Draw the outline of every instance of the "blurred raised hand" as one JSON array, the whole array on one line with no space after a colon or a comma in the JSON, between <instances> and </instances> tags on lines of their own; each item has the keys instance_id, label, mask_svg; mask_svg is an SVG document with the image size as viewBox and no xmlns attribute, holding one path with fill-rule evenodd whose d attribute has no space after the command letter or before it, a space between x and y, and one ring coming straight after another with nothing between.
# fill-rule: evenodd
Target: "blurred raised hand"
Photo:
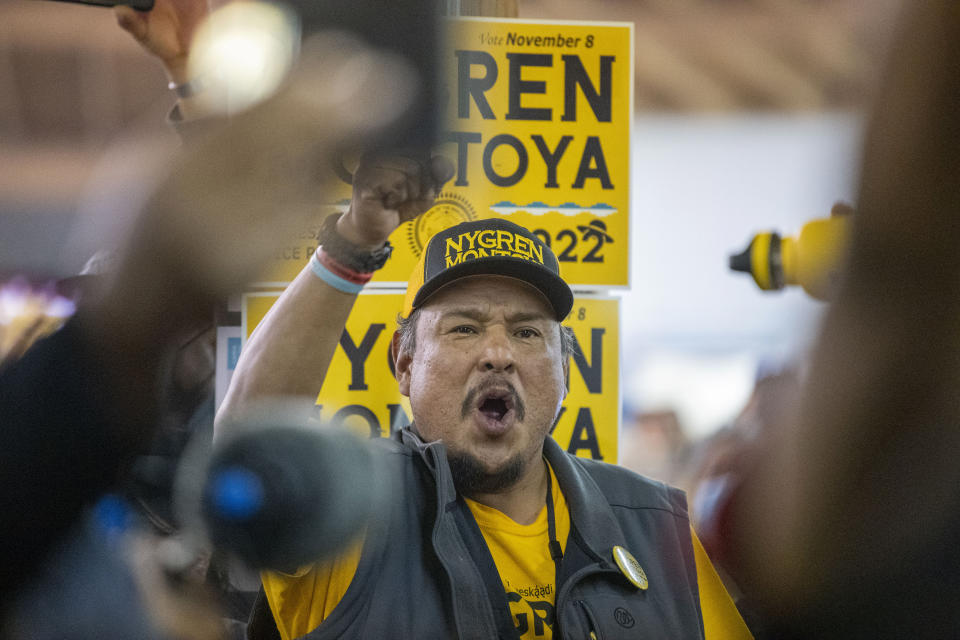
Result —
<instances>
[{"instance_id":1,"label":"blurred raised hand","mask_svg":"<svg viewBox=\"0 0 960 640\"><path fill-rule=\"evenodd\" d=\"M197 28L209 14L210 8L208 0L155 0L154 8L150 11L143 12L124 5L119 5L114 8L117 21L121 28L128 32L146 51L161 61L171 81L179 84L188 81L187 64L191 41Z\"/></svg>"},{"instance_id":2,"label":"blurred raised hand","mask_svg":"<svg viewBox=\"0 0 960 640\"><path fill-rule=\"evenodd\" d=\"M149 272L167 281L156 286L179 286L181 292L216 297L236 292L254 277L273 250L298 233L325 195L328 158L346 146L358 146L395 120L412 101L413 73L402 60L370 51L357 43L346 49L342 40L319 37L305 43L298 68L276 96L230 119L225 125L186 146L172 161L147 204L125 261L138 267L138 277ZM433 181L419 186L415 197L432 199Z\"/></svg>"}]
</instances>

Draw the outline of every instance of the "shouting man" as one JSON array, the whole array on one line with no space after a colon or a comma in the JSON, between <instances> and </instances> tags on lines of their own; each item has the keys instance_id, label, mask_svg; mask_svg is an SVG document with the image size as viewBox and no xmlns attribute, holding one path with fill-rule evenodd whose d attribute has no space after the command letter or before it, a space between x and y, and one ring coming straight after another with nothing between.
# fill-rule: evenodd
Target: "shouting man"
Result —
<instances>
[{"instance_id":1,"label":"shouting man","mask_svg":"<svg viewBox=\"0 0 960 640\"><path fill-rule=\"evenodd\" d=\"M531 232L504 219L467 222L439 232L430 240L411 279L392 350L400 392L409 397L414 424L377 445L386 451L378 460L389 480L390 509L368 525L363 541L334 560L290 573L264 573L264 589L281 636L287 638L615 638L647 637L670 638L749 638L749 633L691 529L683 493L615 466L577 458L564 452L549 435L565 395L572 336L561 324L574 302L552 250ZM316 256L279 299L247 343L217 423L221 429L249 402L269 395L317 395L357 293L389 256L387 238L400 224L426 211L452 170L442 158L425 165L403 157L364 161L354 177L354 191L349 211L324 223Z\"/></svg>"}]
</instances>

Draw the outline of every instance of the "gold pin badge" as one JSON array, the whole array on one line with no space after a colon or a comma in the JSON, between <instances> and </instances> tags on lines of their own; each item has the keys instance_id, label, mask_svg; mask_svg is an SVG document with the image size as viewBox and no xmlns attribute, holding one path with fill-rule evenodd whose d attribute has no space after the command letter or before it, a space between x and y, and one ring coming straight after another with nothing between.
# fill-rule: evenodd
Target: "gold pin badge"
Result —
<instances>
[{"instance_id":1,"label":"gold pin badge","mask_svg":"<svg viewBox=\"0 0 960 640\"><path fill-rule=\"evenodd\" d=\"M646 590L649 585L647 577L642 568L633 555L624 548L620 546L613 546L613 559L625 577L635 586L641 590Z\"/></svg>"}]
</instances>

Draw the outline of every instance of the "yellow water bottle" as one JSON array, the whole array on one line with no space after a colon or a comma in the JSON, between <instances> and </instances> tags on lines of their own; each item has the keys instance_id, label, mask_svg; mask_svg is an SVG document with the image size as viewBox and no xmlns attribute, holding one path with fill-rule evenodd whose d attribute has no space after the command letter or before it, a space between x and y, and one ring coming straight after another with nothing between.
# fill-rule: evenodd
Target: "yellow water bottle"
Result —
<instances>
[{"instance_id":1,"label":"yellow water bottle","mask_svg":"<svg viewBox=\"0 0 960 640\"><path fill-rule=\"evenodd\" d=\"M796 237L782 236L775 232L764 232L756 234L743 252L730 256L729 263L730 269L751 274L758 287L763 290L780 290L789 285L800 285L810 296L822 300L830 299L835 289L841 264L852 222L851 209L848 205L838 204L833 207L831 217L812 220L804 225Z\"/></svg>"}]
</instances>

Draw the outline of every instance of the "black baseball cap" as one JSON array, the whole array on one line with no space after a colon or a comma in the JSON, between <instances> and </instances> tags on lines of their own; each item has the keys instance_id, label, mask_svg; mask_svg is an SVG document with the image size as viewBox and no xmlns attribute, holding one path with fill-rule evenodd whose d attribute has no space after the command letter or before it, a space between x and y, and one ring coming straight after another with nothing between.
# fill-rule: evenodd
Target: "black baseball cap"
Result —
<instances>
[{"instance_id":1,"label":"black baseball cap","mask_svg":"<svg viewBox=\"0 0 960 640\"><path fill-rule=\"evenodd\" d=\"M551 304L558 322L566 317L573 305L573 295L568 285L559 275L559 263L554 253L540 238L525 228L504 219L493 218L462 223L438 232L429 240L409 281L402 316L407 317L441 287L460 278L477 275L495 275L512 277L527 283L539 290Z\"/></svg>"}]
</instances>

